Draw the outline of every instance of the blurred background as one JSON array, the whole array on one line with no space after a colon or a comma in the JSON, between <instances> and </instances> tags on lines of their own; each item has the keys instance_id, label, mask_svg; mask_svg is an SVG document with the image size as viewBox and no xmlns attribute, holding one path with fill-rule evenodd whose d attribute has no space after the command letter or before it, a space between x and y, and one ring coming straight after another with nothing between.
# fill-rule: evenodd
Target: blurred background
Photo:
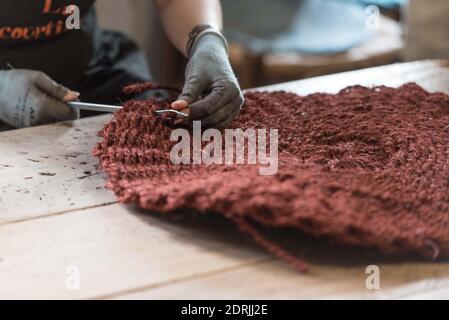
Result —
<instances>
[{"instance_id":1,"label":"blurred background","mask_svg":"<svg viewBox=\"0 0 449 320\"><path fill-rule=\"evenodd\" d=\"M231 61L243 88L247 88L332 73L404 61L423 59L449 58L449 0L238 0L222 0L226 34L231 45ZM97 0L97 6L100 23L104 28L121 31L133 37L145 51L148 56L155 80L162 83L182 84L185 60L169 43L161 27L150 0Z\"/></svg>"}]
</instances>

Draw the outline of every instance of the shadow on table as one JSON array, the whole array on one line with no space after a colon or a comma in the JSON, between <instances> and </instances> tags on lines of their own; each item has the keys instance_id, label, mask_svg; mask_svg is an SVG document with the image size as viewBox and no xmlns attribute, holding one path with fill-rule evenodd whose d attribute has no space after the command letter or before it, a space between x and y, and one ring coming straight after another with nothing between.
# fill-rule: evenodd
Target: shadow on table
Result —
<instances>
[{"instance_id":1,"label":"shadow on table","mask_svg":"<svg viewBox=\"0 0 449 320\"><path fill-rule=\"evenodd\" d=\"M270 230L259 228L267 238L301 259L312 265L323 265L343 267L365 267L369 265L386 264L400 264L404 263L413 264L436 264L448 262L448 259L441 259L433 261L414 255L397 257L393 256L385 256L374 250L345 245L333 244L329 240L312 237L297 230L289 229ZM192 243L208 249L213 249L213 243L219 242L237 246L242 249L254 251L258 253L267 253L249 236L241 232L234 223L219 215L181 212L163 216L159 213L149 212L133 206L129 206L129 212L145 222L150 223L156 219L164 224L170 230L174 240ZM192 237L193 233L197 237Z\"/></svg>"}]
</instances>

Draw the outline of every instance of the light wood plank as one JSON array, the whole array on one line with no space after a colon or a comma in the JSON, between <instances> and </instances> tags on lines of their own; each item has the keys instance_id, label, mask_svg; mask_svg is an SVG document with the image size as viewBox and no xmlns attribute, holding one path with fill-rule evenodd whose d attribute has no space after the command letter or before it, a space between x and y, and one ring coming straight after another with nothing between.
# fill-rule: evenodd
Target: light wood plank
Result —
<instances>
[{"instance_id":1,"label":"light wood plank","mask_svg":"<svg viewBox=\"0 0 449 320\"><path fill-rule=\"evenodd\" d=\"M175 222L144 214L131 208L116 204L34 220L0 226L0 299L8 298L15 299L24 298L41 299L54 298L58 299L89 298L105 296L115 292L126 291L144 286L153 286L230 268L267 259L266 253L244 236L237 232L234 227L222 220L216 221L197 219L185 222L179 221ZM65 273L70 265L80 269L81 290L68 290L65 285L69 275Z\"/></svg>"},{"instance_id":2,"label":"light wood plank","mask_svg":"<svg viewBox=\"0 0 449 320\"><path fill-rule=\"evenodd\" d=\"M315 257L311 261L311 272L307 274L297 274L287 266L278 261L261 262L257 265L243 266L239 268L200 278L134 292L114 295L114 299L398 299L422 292L427 292L426 297L432 297L433 290L443 287L439 292L449 292L449 263L442 263L379 261L379 257L367 257L363 254L351 251L346 253L328 248L313 251ZM366 267L372 264L378 265L380 269L380 290L367 290L365 283L367 278ZM322 257L329 257L324 262Z\"/></svg>"},{"instance_id":3,"label":"light wood plank","mask_svg":"<svg viewBox=\"0 0 449 320\"><path fill-rule=\"evenodd\" d=\"M97 133L111 116L107 115L71 122L37 127L0 133L0 224L67 211L100 205L117 201L112 192L104 188L105 180L103 173L97 168L98 160L92 156L92 149L98 140Z\"/></svg>"},{"instance_id":4,"label":"light wood plank","mask_svg":"<svg viewBox=\"0 0 449 320\"><path fill-rule=\"evenodd\" d=\"M0 298L50 298L181 299L271 299L374 298L379 299L400 298L449 286L449 263L403 262L371 256L357 250L345 248L332 248L318 241L295 239L296 245L305 249L299 254L311 263L311 272L305 275L297 273L287 265L268 256L230 224L221 219L197 218L185 221L171 221L131 208L115 204L46 218L0 226ZM370 291L365 288L365 267L371 264L379 265L381 272L381 291ZM81 290L68 290L65 286L68 276L65 272L68 266L78 266L81 273Z\"/></svg>"},{"instance_id":5,"label":"light wood plank","mask_svg":"<svg viewBox=\"0 0 449 320\"><path fill-rule=\"evenodd\" d=\"M407 295L403 298L407 300L449 300L449 284L445 284L447 285L440 288L436 288L428 290L422 290L421 292L411 295Z\"/></svg>"}]
</instances>

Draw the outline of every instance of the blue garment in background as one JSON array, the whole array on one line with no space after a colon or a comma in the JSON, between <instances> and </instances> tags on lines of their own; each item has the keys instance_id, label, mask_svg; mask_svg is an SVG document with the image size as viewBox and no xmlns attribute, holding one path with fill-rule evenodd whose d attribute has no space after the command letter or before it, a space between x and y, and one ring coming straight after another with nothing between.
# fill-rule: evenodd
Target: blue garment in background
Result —
<instances>
[{"instance_id":1,"label":"blue garment in background","mask_svg":"<svg viewBox=\"0 0 449 320\"><path fill-rule=\"evenodd\" d=\"M222 0L223 5L226 33L231 40L242 43L255 53L274 52L294 52L310 54L332 54L346 51L369 40L375 33L367 28L367 18L366 5L371 4L391 5L404 2L405 0L274 0Z\"/></svg>"},{"instance_id":2,"label":"blue garment in background","mask_svg":"<svg viewBox=\"0 0 449 320\"><path fill-rule=\"evenodd\" d=\"M365 4L366 5L376 5L380 7L389 9L392 8L405 5L406 4L408 0L356 0Z\"/></svg>"}]
</instances>

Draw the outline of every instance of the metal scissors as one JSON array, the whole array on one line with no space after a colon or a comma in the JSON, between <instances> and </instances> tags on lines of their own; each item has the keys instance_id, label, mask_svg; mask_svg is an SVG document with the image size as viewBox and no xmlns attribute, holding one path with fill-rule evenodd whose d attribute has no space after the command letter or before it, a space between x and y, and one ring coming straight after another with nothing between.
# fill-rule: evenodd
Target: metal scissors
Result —
<instances>
[{"instance_id":1,"label":"metal scissors","mask_svg":"<svg viewBox=\"0 0 449 320\"><path fill-rule=\"evenodd\" d=\"M68 102L68 105L73 108L83 110L93 111L104 112L113 113L122 109L123 108L122 106L118 106L99 104L92 103L78 102ZM189 118L187 114L176 110L170 109L166 109L162 110L158 110L155 112L159 115L162 115L166 113L172 113L185 118Z\"/></svg>"}]
</instances>

